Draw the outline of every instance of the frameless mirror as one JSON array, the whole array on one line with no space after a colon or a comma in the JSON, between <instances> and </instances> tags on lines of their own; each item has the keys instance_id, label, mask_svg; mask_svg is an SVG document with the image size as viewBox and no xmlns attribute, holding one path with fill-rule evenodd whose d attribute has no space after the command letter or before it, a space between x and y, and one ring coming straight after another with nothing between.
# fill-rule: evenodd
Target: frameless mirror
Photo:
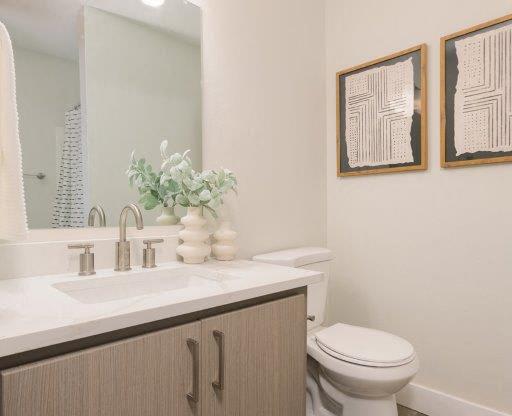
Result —
<instances>
[{"instance_id":1,"label":"frameless mirror","mask_svg":"<svg viewBox=\"0 0 512 416\"><path fill-rule=\"evenodd\" d=\"M132 150L152 164L157 171L161 163L159 148L163 138L169 141L168 152L183 152L188 149L197 169L201 169L201 8L183 0L1 0L0 5L0 19L6 26L11 36L15 60L20 136L22 146L25 189L29 228L86 227L89 210L98 203L105 209L108 225L115 225L123 205L139 200L138 190L130 188L126 172ZM145 223L152 226L161 212L158 207L144 213Z\"/></svg>"}]
</instances>

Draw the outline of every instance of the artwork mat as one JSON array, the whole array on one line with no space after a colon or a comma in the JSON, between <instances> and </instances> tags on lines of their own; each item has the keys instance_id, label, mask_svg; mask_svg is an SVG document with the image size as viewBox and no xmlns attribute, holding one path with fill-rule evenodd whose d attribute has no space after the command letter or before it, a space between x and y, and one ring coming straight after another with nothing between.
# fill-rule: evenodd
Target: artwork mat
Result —
<instances>
[{"instance_id":1,"label":"artwork mat","mask_svg":"<svg viewBox=\"0 0 512 416\"><path fill-rule=\"evenodd\" d=\"M428 168L427 113L427 80L426 76L427 60L427 44L420 44L404 50L340 71L336 73L336 115L337 143L336 147L337 157L337 176L342 177L377 174L424 170ZM341 171L341 154L342 146L347 146L342 141L340 126L340 77L355 71L369 67L406 55L419 51L420 55L421 101L421 133L420 144L421 150L420 154L421 160L420 164L415 165L366 169L354 171Z\"/></svg>"},{"instance_id":2,"label":"artwork mat","mask_svg":"<svg viewBox=\"0 0 512 416\"><path fill-rule=\"evenodd\" d=\"M510 21L512 24L512 13L511 14L495 19L464 29L441 38L440 43L440 105L441 109L440 118L440 157L441 167L445 168L460 167L465 167L486 164L512 162L512 155L465 160L449 161L446 160L446 43L456 38L484 29Z\"/></svg>"}]
</instances>

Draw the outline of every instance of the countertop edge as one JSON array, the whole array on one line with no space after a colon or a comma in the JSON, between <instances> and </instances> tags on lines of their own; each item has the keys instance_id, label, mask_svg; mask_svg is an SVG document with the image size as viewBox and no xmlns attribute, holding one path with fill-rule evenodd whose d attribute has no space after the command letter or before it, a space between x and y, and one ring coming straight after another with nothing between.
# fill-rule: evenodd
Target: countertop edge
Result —
<instances>
[{"instance_id":1,"label":"countertop edge","mask_svg":"<svg viewBox=\"0 0 512 416\"><path fill-rule=\"evenodd\" d=\"M231 292L186 301L178 303L173 303L163 306L144 308L138 311L91 320L49 329L37 332L33 332L0 339L0 359L5 357L76 340L153 322L169 318L173 318L192 313L278 293L307 286L321 281L323 273L310 270L310 275L288 280L279 281L260 286L245 288Z\"/></svg>"}]
</instances>

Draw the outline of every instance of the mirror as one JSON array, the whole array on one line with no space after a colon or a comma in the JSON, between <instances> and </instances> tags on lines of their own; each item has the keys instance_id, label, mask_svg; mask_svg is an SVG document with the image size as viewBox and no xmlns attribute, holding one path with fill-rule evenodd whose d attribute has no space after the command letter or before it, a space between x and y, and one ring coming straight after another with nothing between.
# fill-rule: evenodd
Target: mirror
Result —
<instances>
[{"instance_id":1,"label":"mirror","mask_svg":"<svg viewBox=\"0 0 512 416\"><path fill-rule=\"evenodd\" d=\"M201 170L201 8L183 0L1 0L0 5L0 19L6 26L11 36L15 61L20 137L22 146L24 178L29 228L62 228L87 226L87 216L91 208L98 204L104 208L108 226L116 226L119 214L125 204L139 200L138 190L130 188L126 174L132 150L152 164L156 171L160 168L160 142L165 139L169 141L168 151L181 153L188 149L196 169ZM145 225L154 225L161 212L161 206L144 212Z\"/></svg>"}]
</instances>

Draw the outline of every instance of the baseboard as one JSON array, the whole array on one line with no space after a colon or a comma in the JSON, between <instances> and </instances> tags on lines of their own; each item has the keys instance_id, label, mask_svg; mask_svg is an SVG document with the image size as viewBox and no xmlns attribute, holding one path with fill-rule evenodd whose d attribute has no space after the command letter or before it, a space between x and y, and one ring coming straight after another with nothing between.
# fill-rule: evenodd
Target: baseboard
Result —
<instances>
[{"instance_id":1,"label":"baseboard","mask_svg":"<svg viewBox=\"0 0 512 416\"><path fill-rule=\"evenodd\" d=\"M512 416L512 415L505 413L464 400L417 384L410 384L397 394L397 402L402 405L430 416Z\"/></svg>"}]
</instances>

